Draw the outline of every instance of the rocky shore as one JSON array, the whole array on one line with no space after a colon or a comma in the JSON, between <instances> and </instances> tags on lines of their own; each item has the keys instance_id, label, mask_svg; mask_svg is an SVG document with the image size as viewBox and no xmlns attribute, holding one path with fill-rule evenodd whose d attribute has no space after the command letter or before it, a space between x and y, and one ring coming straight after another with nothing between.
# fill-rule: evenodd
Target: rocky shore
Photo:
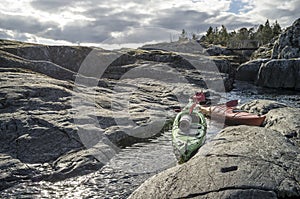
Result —
<instances>
[{"instance_id":1,"label":"rocky shore","mask_svg":"<svg viewBox=\"0 0 300 199\"><path fill-rule=\"evenodd\" d=\"M299 124L299 115L300 109L293 109L282 104L270 101L253 101L241 107L252 112L263 113L267 113L267 118L263 127L238 126L228 127L221 131L213 140L202 147L197 154L189 162L169 169L149 179L128 198L227 198L298 198L300 195L300 169L299 165L300 161Z\"/></svg>"},{"instance_id":2,"label":"rocky shore","mask_svg":"<svg viewBox=\"0 0 300 199\"><path fill-rule=\"evenodd\" d=\"M272 88L291 89L296 90L300 90L300 50L300 19L298 19L280 35L278 39L272 44L267 45L257 50L253 55L252 60L239 66L237 70L236 79L244 81L249 81L254 83L260 86Z\"/></svg>"},{"instance_id":3,"label":"rocky shore","mask_svg":"<svg viewBox=\"0 0 300 199\"><path fill-rule=\"evenodd\" d=\"M105 165L125 147L140 142L144 142L161 135L170 125L176 110L186 104L190 96L200 89L204 90L211 103L218 103L225 92L233 89L235 79L255 82L261 86L277 88L299 89L299 36L299 19L278 38L278 42L272 47L272 57L265 57L269 53L264 53L264 59L251 61L242 65L236 70L242 60L246 58L220 46L201 47L200 43L188 41L147 45L139 49L125 49L110 51L98 48L74 46L48 46L4 40L0 41L0 193L0 197L16 197L12 195L1 195L5 190L26 189L26 184L44 182L58 183L71 178L95 173ZM299 134L299 109L269 101L259 100L244 104L241 108L247 111L268 115L263 127L240 126L225 128L210 142L206 144L192 160L185 164L166 170L150 179L132 194L131 198L191 198L195 197L222 198L295 198L299 197ZM117 177L128 184L124 187L130 186L125 175ZM96 181L102 181L99 176ZM91 186L97 186L94 181Z\"/></svg>"},{"instance_id":4,"label":"rocky shore","mask_svg":"<svg viewBox=\"0 0 300 199\"><path fill-rule=\"evenodd\" d=\"M129 198L300 198L300 192L300 166L300 158L299 154L300 138L299 108L288 107L283 104L266 100L255 100L240 106L243 110L260 114L266 114L266 119L262 127L238 126L224 128L211 142L204 145L194 157L187 163L171 168L152 177L139 187ZM299 40L300 20L299 18L272 44L265 45L252 54L252 60L239 66L235 76L237 80L252 82L259 86L273 88L299 90L300 70L299 54L300 44Z\"/></svg>"},{"instance_id":5,"label":"rocky shore","mask_svg":"<svg viewBox=\"0 0 300 199\"><path fill-rule=\"evenodd\" d=\"M169 125L169 121L174 114L174 110L187 102L189 96L201 88L214 87L222 92L231 89L233 81L230 76L231 65L228 60L199 54L203 48L197 43L188 42L179 44L175 43L167 49L157 47L151 50L141 49L125 49L118 51L110 51L86 47L49 46L2 40L0 44L0 140L1 144L0 155L0 167L1 173L0 191L28 181L50 181L54 182L93 172L103 167L122 147L157 136ZM212 69L206 67L208 62L212 64ZM228 87L224 86L224 78L227 83ZM214 73L219 70L223 72Z\"/></svg>"}]
</instances>

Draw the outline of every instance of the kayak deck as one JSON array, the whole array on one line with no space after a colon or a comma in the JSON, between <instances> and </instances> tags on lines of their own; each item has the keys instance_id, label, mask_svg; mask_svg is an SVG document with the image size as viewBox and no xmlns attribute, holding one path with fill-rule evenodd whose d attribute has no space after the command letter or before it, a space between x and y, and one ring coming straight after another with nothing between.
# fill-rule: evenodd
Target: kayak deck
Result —
<instances>
[{"instance_id":1,"label":"kayak deck","mask_svg":"<svg viewBox=\"0 0 300 199\"><path fill-rule=\"evenodd\" d=\"M197 151L200 147L204 144L206 135L206 124L205 117L199 112L192 112L193 120L188 130L184 130L180 129L180 127L179 123L182 116L185 115L189 114L187 110L182 112L178 113L174 121L172 131L172 141L176 158L177 158L179 163L182 163L188 161Z\"/></svg>"},{"instance_id":2,"label":"kayak deck","mask_svg":"<svg viewBox=\"0 0 300 199\"><path fill-rule=\"evenodd\" d=\"M257 126L261 126L263 123L266 117L267 116L263 115L262 116L250 113L240 110L236 109L236 107L228 107L225 105L218 105L216 106L202 106L200 107L200 111L204 114L211 117L212 118L218 120L225 119L225 123L229 125L244 125Z\"/></svg>"}]
</instances>

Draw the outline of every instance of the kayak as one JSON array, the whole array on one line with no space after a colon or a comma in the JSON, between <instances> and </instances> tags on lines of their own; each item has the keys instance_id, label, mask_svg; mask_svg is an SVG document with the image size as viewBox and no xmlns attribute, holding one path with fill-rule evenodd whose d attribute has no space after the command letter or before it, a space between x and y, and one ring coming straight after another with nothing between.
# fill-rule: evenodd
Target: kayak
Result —
<instances>
[{"instance_id":1,"label":"kayak","mask_svg":"<svg viewBox=\"0 0 300 199\"><path fill-rule=\"evenodd\" d=\"M183 163L189 160L198 150L205 142L206 134L207 127L205 118L203 114L196 110L191 113L188 109L186 109L179 113L178 113L174 121L172 129L172 141L175 155L179 163Z\"/></svg>"},{"instance_id":2,"label":"kayak","mask_svg":"<svg viewBox=\"0 0 300 199\"><path fill-rule=\"evenodd\" d=\"M266 117L267 116L263 115L262 116L246 112L247 111L240 110L235 107L229 107L225 105L218 105L214 106L200 106L200 111L207 116L209 116L214 119L219 120L225 119L225 123L228 125L244 125L257 126L261 126L263 123Z\"/></svg>"}]
</instances>

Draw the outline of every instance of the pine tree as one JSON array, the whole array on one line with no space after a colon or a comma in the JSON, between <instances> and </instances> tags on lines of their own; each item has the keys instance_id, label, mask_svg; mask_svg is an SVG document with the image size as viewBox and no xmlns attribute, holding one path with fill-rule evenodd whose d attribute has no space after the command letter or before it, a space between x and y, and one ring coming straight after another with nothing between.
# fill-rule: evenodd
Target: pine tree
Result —
<instances>
[{"instance_id":1,"label":"pine tree","mask_svg":"<svg viewBox=\"0 0 300 199\"><path fill-rule=\"evenodd\" d=\"M187 33L184 28L183 30L182 28L182 32L180 36L179 37L179 41L184 41L188 39L187 37Z\"/></svg>"},{"instance_id":2,"label":"pine tree","mask_svg":"<svg viewBox=\"0 0 300 199\"><path fill-rule=\"evenodd\" d=\"M229 33L228 33L227 29L223 24L220 29L219 31L218 26L214 28L210 26L207 31L205 36L202 37L201 40L210 44L220 44L229 47L243 47L251 45L256 47L270 42L275 36L279 35L282 31L280 26L278 22L276 21L271 27L269 20L266 20L265 24L260 24L256 31L254 27L248 29L246 28L242 28L237 31L239 32L233 31ZM197 36L193 35L193 38Z\"/></svg>"},{"instance_id":3,"label":"pine tree","mask_svg":"<svg viewBox=\"0 0 300 199\"><path fill-rule=\"evenodd\" d=\"M278 36L280 33L281 35L282 29L281 31L281 27L277 21L277 19L273 25L272 31L273 33L273 37Z\"/></svg>"},{"instance_id":4,"label":"pine tree","mask_svg":"<svg viewBox=\"0 0 300 199\"><path fill-rule=\"evenodd\" d=\"M199 36L194 33L192 35L192 39L196 41L197 40L199 39Z\"/></svg>"},{"instance_id":5,"label":"pine tree","mask_svg":"<svg viewBox=\"0 0 300 199\"><path fill-rule=\"evenodd\" d=\"M223 24L222 26L219 34L220 38L219 40L221 45L226 46L228 42L229 36L229 35L225 26Z\"/></svg>"},{"instance_id":6,"label":"pine tree","mask_svg":"<svg viewBox=\"0 0 300 199\"><path fill-rule=\"evenodd\" d=\"M205 40L207 42L211 44L212 42L213 44L214 39L214 35L213 28L210 26L207 31L206 33Z\"/></svg>"},{"instance_id":7,"label":"pine tree","mask_svg":"<svg viewBox=\"0 0 300 199\"><path fill-rule=\"evenodd\" d=\"M263 29L262 36L263 44L265 44L269 42L273 37L273 31L270 25L269 20L267 20Z\"/></svg>"}]
</instances>

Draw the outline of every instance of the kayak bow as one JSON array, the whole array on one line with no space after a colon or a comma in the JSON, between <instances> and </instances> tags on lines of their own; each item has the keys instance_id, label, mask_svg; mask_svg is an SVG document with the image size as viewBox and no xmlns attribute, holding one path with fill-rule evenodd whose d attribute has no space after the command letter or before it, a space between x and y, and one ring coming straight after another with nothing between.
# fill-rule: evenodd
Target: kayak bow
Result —
<instances>
[{"instance_id":1,"label":"kayak bow","mask_svg":"<svg viewBox=\"0 0 300 199\"><path fill-rule=\"evenodd\" d=\"M174 121L172 131L172 141L176 157L179 163L187 162L198 150L204 143L205 141L207 127L205 118L202 113L194 111L190 114L190 109L186 109L179 113L178 113Z\"/></svg>"}]
</instances>

